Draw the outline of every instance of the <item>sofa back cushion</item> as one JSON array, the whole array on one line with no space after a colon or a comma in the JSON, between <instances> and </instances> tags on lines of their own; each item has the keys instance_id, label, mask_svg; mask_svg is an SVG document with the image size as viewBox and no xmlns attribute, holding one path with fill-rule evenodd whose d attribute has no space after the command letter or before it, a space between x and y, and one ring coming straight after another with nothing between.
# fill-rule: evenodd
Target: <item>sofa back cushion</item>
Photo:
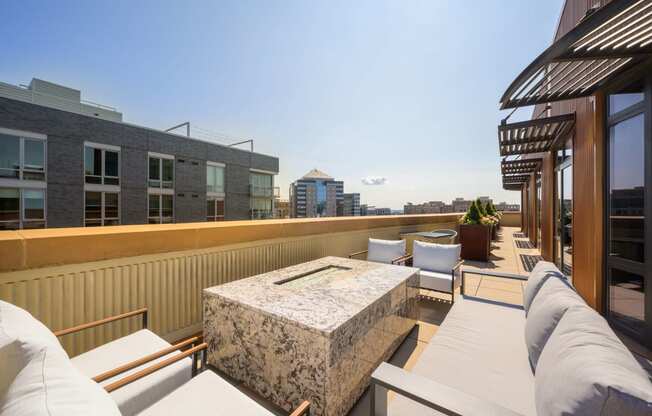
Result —
<instances>
[{"instance_id":1,"label":"sofa back cushion","mask_svg":"<svg viewBox=\"0 0 652 416\"><path fill-rule=\"evenodd\" d=\"M457 244L440 244L423 242L414 240L413 249L413 267L419 268L430 271L450 274L452 269L460 259L461 245Z\"/></svg>"},{"instance_id":2,"label":"sofa back cushion","mask_svg":"<svg viewBox=\"0 0 652 416\"><path fill-rule=\"evenodd\" d=\"M82 374L74 367L65 353L59 348L31 343L16 341L15 346L22 355L25 364L20 370L0 400L0 415L25 416L75 416L80 415L117 416L121 414L110 396L101 386Z\"/></svg>"},{"instance_id":3,"label":"sofa back cushion","mask_svg":"<svg viewBox=\"0 0 652 416\"><path fill-rule=\"evenodd\" d=\"M542 351L535 374L535 399L538 416L557 415L599 415L603 416L618 415L640 416L652 414L652 385L646 372L608 326L607 322L596 312L586 305L570 307L561 319Z\"/></svg>"},{"instance_id":4,"label":"sofa back cushion","mask_svg":"<svg viewBox=\"0 0 652 416\"><path fill-rule=\"evenodd\" d=\"M44 325L25 310L7 302L0 301L0 363L2 363L2 371L0 371L0 395L7 389L24 364L21 359L21 356L16 346L16 341L19 340L24 342L28 341L37 345L44 346L48 346L59 349L65 355L64 351L56 336Z\"/></svg>"},{"instance_id":5,"label":"sofa back cushion","mask_svg":"<svg viewBox=\"0 0 652 416\"><path fill-rule=\"evenodd\" d=\"M374 239L370 238L368 242L368 249L367 260L369 261L390 264L395 259L404 255L405 255L405 240L388 240Z\"/></svg>"},{"instance_id":6,"label":"sofa back cushion","mask_svg":"<svg viewBox=\"0 0 652 416\"><path fill-rule=\"evenodd\" d=\"M565 277L553 263L549 262L539 261L530 274L523 292L523 305L526 315L527 315L532 302L542 286L548 278L555 278L566 279Z\"/></svg>"},{"instance_id":7,"label":"sofa back cushion","mask_svg":"<svg viewBox=\"0 0 652 416\"><path fill-rule=\"evenodd\" d=\"M566 279L560 279L555 278L545 281L533 301L526 319L525 328L525 339L531 366L535 370L541 353L550 336L567 310L571 307L585 305L584 301L575 291Z\"/></svg>"}]
</instances>

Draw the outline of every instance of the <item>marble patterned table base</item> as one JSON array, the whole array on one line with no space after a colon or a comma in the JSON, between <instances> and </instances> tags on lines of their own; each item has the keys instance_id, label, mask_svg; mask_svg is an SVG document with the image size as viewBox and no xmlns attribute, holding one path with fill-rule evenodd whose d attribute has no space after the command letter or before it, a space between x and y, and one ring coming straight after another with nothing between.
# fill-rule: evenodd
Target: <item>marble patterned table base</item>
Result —
<instances>
[{"instance_id":1,"label":"marble patterned table base","mask_svg":"<svg viewBox=\"0 0 652 416\"><path fill-rule=\"evenodd\" d=\"M369 383L371 373L383 361L388 359L415 325L417 317L417 269L332 257L318 260L204 290L204 336L209 345L208 352L209 363L289 412L303 400L310 400L312 415L345 415L360 397ZM350 269L336 272L306 286L278 285L278 281L329 265L334 265Z\"/></svg>"}]
</instances>

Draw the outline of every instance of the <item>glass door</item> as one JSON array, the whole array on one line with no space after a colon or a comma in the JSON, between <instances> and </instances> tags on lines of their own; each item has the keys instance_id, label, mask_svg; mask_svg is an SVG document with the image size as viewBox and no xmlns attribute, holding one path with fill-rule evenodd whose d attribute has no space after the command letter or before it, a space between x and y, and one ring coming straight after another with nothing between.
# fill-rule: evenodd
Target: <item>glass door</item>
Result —
<instances>
[{"instance_id":1,"label":"glass door","mask_svg":"<svg viewBox=\"0 0 652 416\"><path fill-rule=\"evenodd\" d=\"M650 155L652 150L649 117L650 97L648 92L651 84L641 81L608 96L608 117L607 202L607 313L611 322L629 335L648 346L652 343L651 318L652 310L651 306L650 279L652 264L650 257L650 183L652 159Z\"/></svg>"}]
</instances>

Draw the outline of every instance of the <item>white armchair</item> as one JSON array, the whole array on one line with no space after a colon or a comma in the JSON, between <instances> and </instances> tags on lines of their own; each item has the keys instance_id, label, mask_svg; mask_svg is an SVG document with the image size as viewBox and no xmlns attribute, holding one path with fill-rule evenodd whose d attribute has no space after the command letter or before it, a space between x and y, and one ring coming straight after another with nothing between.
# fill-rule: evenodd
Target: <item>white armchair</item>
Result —
<instances>
[{"instance_id":1,"label":"white armchair","mask_svg":"<svg viewBox=\"0 0 652 416\"><path fill-rule=\"evenodd\" d=\"M406 259L406 244L405 240L386 240L369 238L368 243L368 248L369 249L351 254L347 257L352 258L366 254L367 254L366 260L368 261L389 264L399 264Z\"/></svg>"},{"instance_id":2,"label":"white armchair","mask_svg":"<svg viewBox=\"0 0 652 416\"><path fill-rule=\"evenodd\" d=\"M407 259L409 264L410 259L413 267L420 269L419 276L420 284L420 288L426 289L443 293L451 294L451 303L454 303L454 293L456 288L459 287L461 282L459 270L462 263L460 257L461 249L461 245L457 244L439 244L414 241L413 252L412 256Z\"/></svg>"}]
</instances>

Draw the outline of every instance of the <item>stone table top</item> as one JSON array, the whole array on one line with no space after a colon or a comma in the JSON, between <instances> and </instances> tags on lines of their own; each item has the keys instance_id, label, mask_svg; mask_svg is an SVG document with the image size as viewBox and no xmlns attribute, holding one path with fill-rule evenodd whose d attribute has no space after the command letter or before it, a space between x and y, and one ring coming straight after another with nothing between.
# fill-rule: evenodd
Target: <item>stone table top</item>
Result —
<instances>
[{"instance_id":1,"label":"stone table top","mask_svg":"<svg viewBox=\"0 0 652 416\"><path fill-rule=\"evenodd\" d=\"M315 331L328 335L396 287L404 283L419 271L415 268L336 257L325 257L320 259L254 276L217 286L204 289L204 295L218 297ZM312 271L319 271L311 276Z\"/></svg>"}]
</instances>

